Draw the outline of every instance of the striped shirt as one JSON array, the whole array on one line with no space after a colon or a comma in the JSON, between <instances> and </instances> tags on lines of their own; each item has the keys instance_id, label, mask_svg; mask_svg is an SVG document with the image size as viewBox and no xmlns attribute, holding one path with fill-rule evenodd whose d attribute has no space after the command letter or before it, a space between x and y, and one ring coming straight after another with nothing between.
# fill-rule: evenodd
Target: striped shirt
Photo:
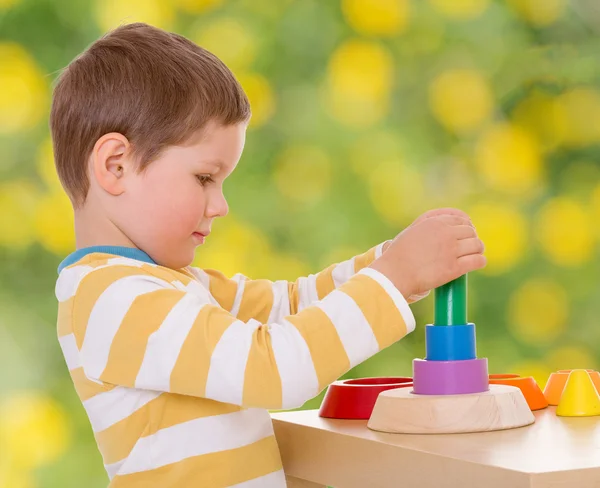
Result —
<instances>
[{"instance_id":1,"label":"striped shirt","mask_svg":"<svg viewBox=\"0 0 600 488\"><path fill-rule=\"evenodd\" d=\"M59 341L77 392L85 408L113 488L163 487L211 487L276 488L285 487L285 479L268 409L298 408L351 368L413 331L415 322L406 300L385 276L367 266L381 253L382 244L366 253L296 281L251 280L239 274L230 279L216 271L191 268L175 270L121 255L90 252L60 271L56 286Z\"/></svg>"}]
</instances>

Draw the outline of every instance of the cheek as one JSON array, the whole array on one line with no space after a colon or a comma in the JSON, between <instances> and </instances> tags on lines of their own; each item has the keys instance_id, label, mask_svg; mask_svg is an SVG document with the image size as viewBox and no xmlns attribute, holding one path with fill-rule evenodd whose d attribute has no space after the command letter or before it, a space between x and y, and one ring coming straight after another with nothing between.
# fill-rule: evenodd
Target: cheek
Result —
<instances>
[{"instance_id":1,"label":"cheek","mask_svg":"<svg viewBox=\"0 0 600 488\"><path fill-rule=\"evenodd\" d=\"M188 182L174 181L164 180L146 186L143 200L148 209L146 220L149 225L154 228L157 234L176 236L182 234L188 234L195 231L203 215L203 197L198 184L194 181Z\"/></svg>"}]
</instances>

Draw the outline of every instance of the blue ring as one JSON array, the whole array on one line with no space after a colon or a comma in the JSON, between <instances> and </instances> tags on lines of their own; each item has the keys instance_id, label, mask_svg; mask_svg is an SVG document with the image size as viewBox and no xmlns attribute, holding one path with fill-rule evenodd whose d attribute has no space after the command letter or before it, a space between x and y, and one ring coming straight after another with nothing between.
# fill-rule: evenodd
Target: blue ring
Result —
<instances>
[{"instance_id":1,"label":"blue ring","mask_svg":"<svg viewBox=\"0 0 600 488\"><path fill-rule=\"evenodd\" d=\"M475 324L470 323L465 325L456 325L444 326L426 325L426 360L435 361L446 361L467 360L476 359L476 343Z\"/></svg>"}]
</instances>

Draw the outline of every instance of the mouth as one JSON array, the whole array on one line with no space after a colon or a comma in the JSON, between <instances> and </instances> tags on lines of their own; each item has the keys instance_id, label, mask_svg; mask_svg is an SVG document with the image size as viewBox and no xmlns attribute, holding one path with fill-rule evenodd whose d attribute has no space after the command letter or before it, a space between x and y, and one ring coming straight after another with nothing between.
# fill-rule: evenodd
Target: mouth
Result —
<instances>
[{"instance_id":1,"label":"mouth","mask_svg":"<svg viewBox=\"0 0 600 488\"><path fill-rule=\"evenodd\" d=\"M204 243L205 238L210 234L210 231L206 232L195 232L192 234L193 238L201 243Z\"/></svg>"}]
</instances>

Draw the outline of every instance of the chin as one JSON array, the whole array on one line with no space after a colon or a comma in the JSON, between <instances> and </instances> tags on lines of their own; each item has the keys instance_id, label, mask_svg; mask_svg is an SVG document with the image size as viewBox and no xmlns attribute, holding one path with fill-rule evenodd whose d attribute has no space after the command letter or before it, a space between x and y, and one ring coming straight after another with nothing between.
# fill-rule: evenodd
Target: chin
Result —
<instances>
[{"instance_id":1,"label":"chin","mask_svg":"<svg viewBox=\"0 0 600 488\"><path fill-rule=\"evenodd\" d=\"M195 249L192 249L192 250L189 256L185 257L186 256L182 256L182 258L179 264L178 268L184 268L190 266L193 262L195 258Z\"/></svg>"}]
</instances>

